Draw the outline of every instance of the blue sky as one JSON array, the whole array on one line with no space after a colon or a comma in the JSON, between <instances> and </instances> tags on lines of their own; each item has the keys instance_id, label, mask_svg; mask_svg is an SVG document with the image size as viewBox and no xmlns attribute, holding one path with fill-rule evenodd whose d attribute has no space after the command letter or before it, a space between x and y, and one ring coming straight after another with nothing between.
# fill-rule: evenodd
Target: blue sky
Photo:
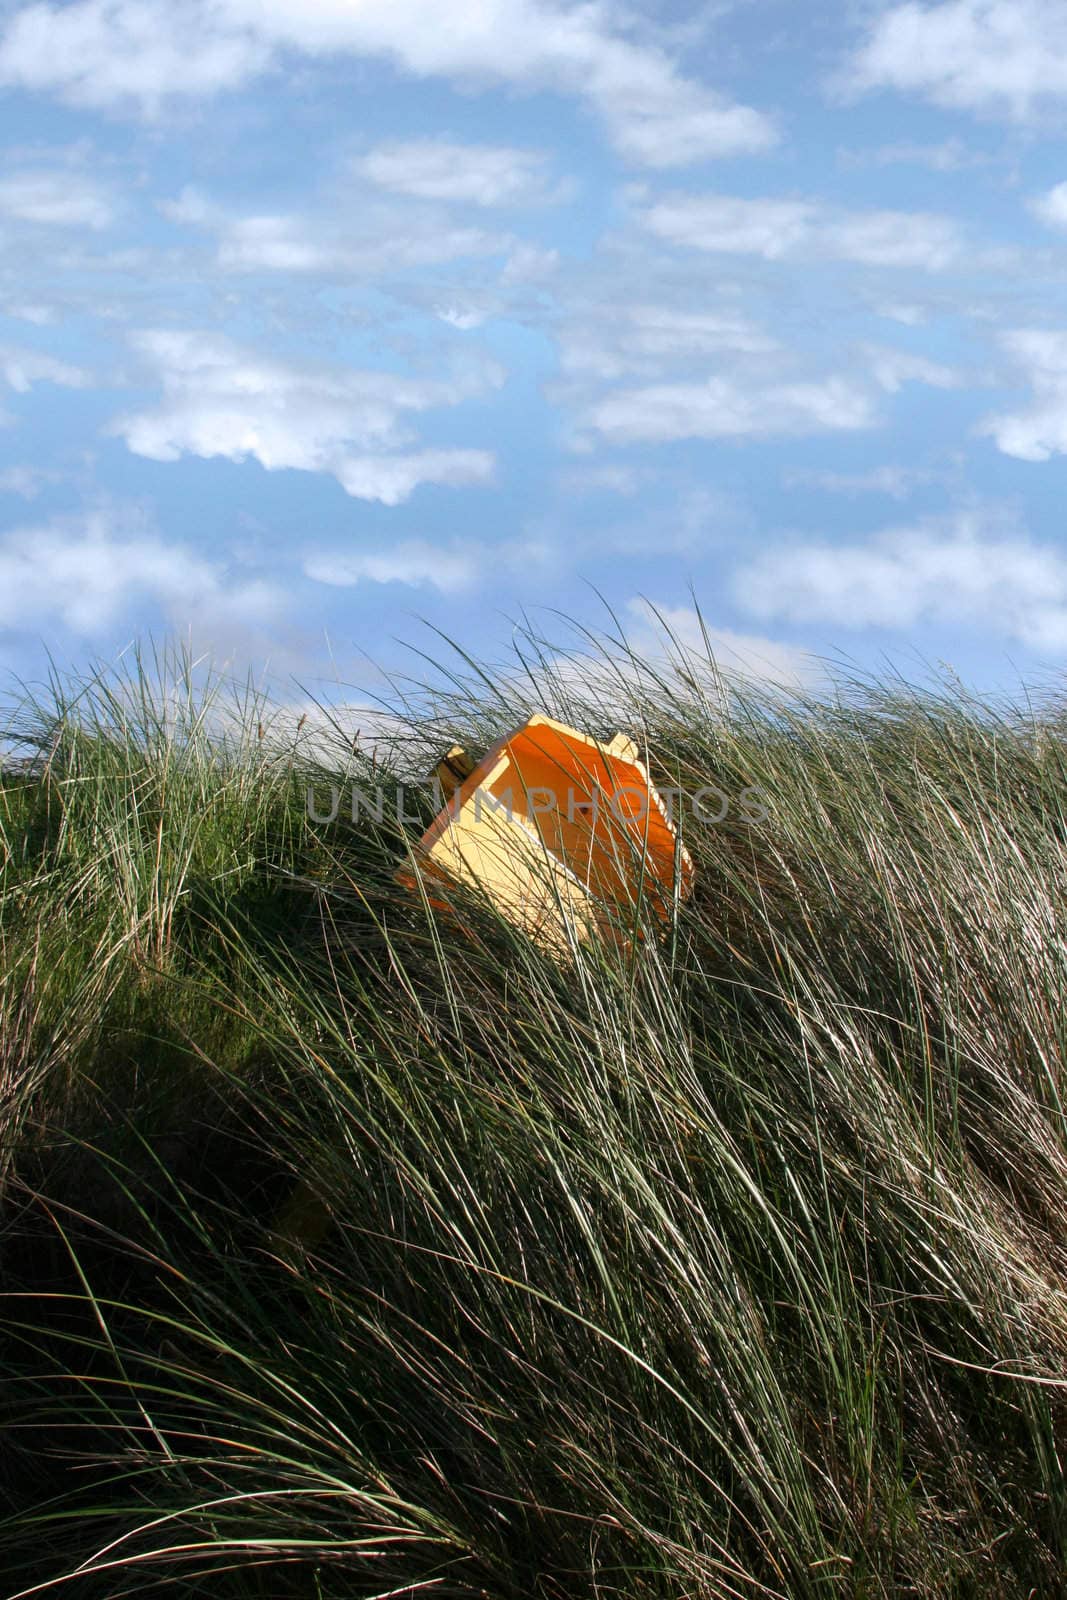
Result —
<instances>
[{"instance_id":1,"label":"blue sky","mask_svg":"<svg viewBox=\"0 0 1067 1600\"><path fill-rule=\"evenodd\" d=\"M939 4L671 3L427 0L0 0L0 669L34 679L49 654L63 664L116 655L137 635L178 632L220 660L315 686L336 676L349 686L411 663L406 643L433 650L424 620L479 654L498 655L519 615L605 623L600 591L644 650L657 648L648 602L695 638L694 594L725 666L814 682L813 657L838 654L862 666L945 661L983 688L1057 674L1067 659L1067 17L1061 0L946 0Z\"/></svg>"}]
</instances>

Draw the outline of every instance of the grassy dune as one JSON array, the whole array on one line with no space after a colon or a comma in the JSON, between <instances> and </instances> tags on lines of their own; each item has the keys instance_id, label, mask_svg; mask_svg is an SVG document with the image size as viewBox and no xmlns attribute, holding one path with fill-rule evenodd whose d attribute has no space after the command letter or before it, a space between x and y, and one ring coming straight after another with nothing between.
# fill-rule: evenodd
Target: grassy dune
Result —
<instances>
[{"instance_id":1,"label":"grassy dune","mask_svg":"<svg viewBox=\"0 0 1067 1600\"><path fill-rule=\"evenodd\" d=\"M171 659L52 688L11 708L10 736L25 759L0 792L0 1408L0 1570L4 1595L272 1597L475 1596L491 1600L709 1600L713 1597L1050 1596L1067 1591L1067 1136L1066 741L1057 712L977 704L961 689L849 682L815 700L726 685L709 662L635 670L620 640L581 689L541 668L500 677L469 662L446 693L413 694L394 750L366 756L348 729L289 725ZM390 780L437 744L484 745L537 705L602 736L622 727L647 745L656 777L690 792L715 784L729 803L719 823L682 810L698 888L665 936L553 960L472 896L460 897L465 935L390 881L418 823L309 820L306 788ZM767 815L753 820L736 798L755 786Z\"/></svg>"}]
</instances>

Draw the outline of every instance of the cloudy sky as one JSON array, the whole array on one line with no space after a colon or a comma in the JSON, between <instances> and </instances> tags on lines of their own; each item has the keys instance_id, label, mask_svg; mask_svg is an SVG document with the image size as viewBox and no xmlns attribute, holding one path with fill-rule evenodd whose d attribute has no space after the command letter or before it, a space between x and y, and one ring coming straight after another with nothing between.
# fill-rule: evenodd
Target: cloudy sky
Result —
<instances>
[{"instance_id":1,"label":"cloudy sky","mask_svg":"<svg viewBox=\"0 0 1067 1600\"><path fill-rule=\"evenodd\" d=\"M643 639L649 601L691 635L693 594L726 661L805 673L806 652L837 652L856 662L943 660L980 685L1002 685L1067 663L1067 9L1061 0L824 0L585 0L0 0L0 668L33 678L45 663L113 655L138 634L180 631L222 658L304 678L405 664L404 643L433 649L426 621L478 652L496 652L520 615L605 621L600 594Z\"/></svg>"}]
</instances>

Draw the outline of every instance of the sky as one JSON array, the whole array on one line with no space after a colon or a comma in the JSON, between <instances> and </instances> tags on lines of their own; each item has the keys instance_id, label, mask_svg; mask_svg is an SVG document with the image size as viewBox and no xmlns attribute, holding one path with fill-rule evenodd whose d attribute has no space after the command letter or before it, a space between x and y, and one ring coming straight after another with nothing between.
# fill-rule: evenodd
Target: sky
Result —
<instances>
[{"instance_id":1,"label":"sky","mask_svg":"<svg viewBox=\"0 0 1067 1600\"><path fill-rule=\"evenodd\" d=\"M686 641L705 636L728 669L808 685L835 659L869 670L943 663L981 689L1058 676L1067 660L1067 16L1062 0L955 0L797 5L795 0L558 0L0 0L0 673L34 682L48 665L116 659L136 638L178 636L221 663L303 685L374 683L452 638L478 659L500 654L525 616L552 636L557 617L600 628L613 613L639 650L653 651L661 617Z\"/></svg>"}]
</instances>

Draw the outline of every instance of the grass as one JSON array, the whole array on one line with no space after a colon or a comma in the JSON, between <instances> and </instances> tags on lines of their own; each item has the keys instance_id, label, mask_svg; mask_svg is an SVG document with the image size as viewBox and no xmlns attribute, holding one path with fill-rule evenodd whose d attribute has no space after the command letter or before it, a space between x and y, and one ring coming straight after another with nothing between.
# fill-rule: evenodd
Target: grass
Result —
<instances>
[{"instance_id":1,"label":"grass","mask_svg":"<svg viewBox=\"0 0 1067 1600\"><path fill-rule=\"evenodd\" d=\"M9 737L28 759L0 792L0 1175L3 1355L0 1562L8 1595L272 1597L475 1596L490 1600L1050 1596L1066 1586L1067 1129L1065 1125L1067 750L1059 708L980 704L951 679L927 689L842 679L819 698L741 687L689 651L665 668L633 661L622 637L592 641L585 668L560 674L543 642L528 633L503 670L463 658L443 690L408 689L393 751L368 757L341 726L292 724L179 657L135 657L129 668L61 681L11 707ZM552 958L471 894L457 894L460 926L392 885L418 823L309 819L307 786L395 780L423 753L457 740L479 749L536 705L595 733L632 732L664 785L720 788L731 803L717 824L681 809L698 885L664 936ZM736 803L744 788L760 791L762 816Z\"/></svg>"}]
</instances>

